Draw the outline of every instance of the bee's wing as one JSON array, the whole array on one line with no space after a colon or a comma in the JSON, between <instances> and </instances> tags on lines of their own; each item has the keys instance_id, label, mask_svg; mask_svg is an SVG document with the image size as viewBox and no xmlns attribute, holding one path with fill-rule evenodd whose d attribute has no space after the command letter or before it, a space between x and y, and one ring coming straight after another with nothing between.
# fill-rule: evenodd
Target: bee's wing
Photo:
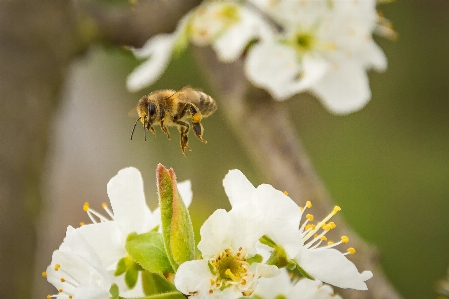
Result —
<instances>
[{"instance_id":1,"label":"bee's wing","mask_svg":"<svg viewBox=\"0 0 449 299\"><path fill-rule=\"evenodd\" d=\"M139 117L137 110L137 106L133 107L133 108L129 110L128 115L129 116L135 118Z\"/></svg>"}]
</instances>

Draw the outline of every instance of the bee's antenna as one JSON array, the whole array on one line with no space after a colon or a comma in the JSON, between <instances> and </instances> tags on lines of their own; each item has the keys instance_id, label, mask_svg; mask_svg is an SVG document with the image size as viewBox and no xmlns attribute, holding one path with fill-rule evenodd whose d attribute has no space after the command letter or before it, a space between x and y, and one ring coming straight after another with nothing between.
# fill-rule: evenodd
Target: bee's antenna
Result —
<instances>
[{"instance_id":1,"label":"bee's antenna","mask_svg":"<svg viewBox=\"0 0 449 299\"><path fill-rule=\"evenodd\" d=\"M133 135L137 124L138 122L141 118L140 116L136 121L133 127L131 134L130 140L132 140Z\"/></svg>"},{"instance_id":2,"label":"bee's antenna","mask_svg":"<svg viewBox=\"0 0 449 299\"><path fill-rule=\"evenodd\" d=\"M144 139L146 142L146 129L145 124L143 124L144 132Z\"/></svg>"}]
</instances>

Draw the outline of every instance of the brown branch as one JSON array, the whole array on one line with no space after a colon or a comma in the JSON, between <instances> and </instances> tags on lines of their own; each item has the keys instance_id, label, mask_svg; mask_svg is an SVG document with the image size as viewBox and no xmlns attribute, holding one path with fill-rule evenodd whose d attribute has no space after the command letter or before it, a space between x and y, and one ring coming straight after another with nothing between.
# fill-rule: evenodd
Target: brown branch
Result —
<instances>
[{"instance_id":1,"label":"brown branch","mask_svg":"<svg viewBox=\"0 0 449 299\"><path fill-rule=\"evenodd\" d=\"M332 200L316 173L289 118L288 114L280 103L276 103L265 91L252 87L245 78L241 61L231 64L222 64L218 62L215 55L211 50L196 48L195 56L207 74L211 84L222 103L220 107L225 113L234 130L240 138L256 166L277 189L286 190L299 204L304 205L305 201L310 200L313 204L313 213L319 219L328 214L333 208ZM354 231L346 225L341 217L336 217L337 228L333 234L348 235L352 246L357 248L357 253L350 258L357 266L359 270L372 270L375 276L367 282L369 291L337 290L346 299L364 298L377 299L397 299L402 298L393 288L384 275L379 264L379 257L376 250L358 237Z\"/></svg>"}]
</instances>

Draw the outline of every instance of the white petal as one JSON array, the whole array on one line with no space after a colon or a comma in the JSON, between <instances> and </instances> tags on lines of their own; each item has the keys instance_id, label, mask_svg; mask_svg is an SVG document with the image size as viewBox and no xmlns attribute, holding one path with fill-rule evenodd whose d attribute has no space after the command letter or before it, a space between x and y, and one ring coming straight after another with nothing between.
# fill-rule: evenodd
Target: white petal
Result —
<instances>
[{"instance_id":1,"label":"white petal","mask_svg":"<svg viewBox=\"0 0 449 299\"><path fill-rule=\"evenodd\" d=\"M101 223L85 225L79 228L78 227L79 232L92 247L95 252L99 255L101 262L105 269L110 270L115 269L118 260L127 255L124 246L126 237L117 226L116 222L110 221Z\"/></svg>"},{"instance_id":2,"label":"white petal","mask_svg":"<svg viewBox=\"0 0 449 299\"><path fill-rule=\"evenodd\" d=\"M316 280L303 279L299 280L299 281L292 289L290 294L292 298L296 298L300 297L303 299L341 299L341 296L335 295L333 289L327 285L323 285L322 281Z\"/></svg>"},{"instance_id":3,"label":"white petal","mask_svg":"<svg viewBox=\"0 0 449 299\"><path fill-rule=\"evenodd\" d=\"M144 195L143 182L140 172L135 168L129 167L119 171L117 175L111 179L107 185L107 191L114 214L114 219L117 223L117 225L126 237L130 232L144 233L149 229L146 224L149 221L146 219L151 217L151 213L146 204Z\"/></svg>"},{"instance_id":4,"label":"white petal","mask_svg":"<svg viewBox=\"0 0 449 299\"><path fill-rule=\"evenodd\" d=\"M364 47L364 57L367 65L366 66L367 68L371 68L371 67L375 70L381 72L381 71L385 71L387 67L387 59L383 51L374 41L375 40L370 40L372 41L368 42L366 47Z\"/></svg>"},{"instance_id":5,"label":"white petal","mask_svg":"<svg viewBox=\"0 0 449 299\"><path fill-rule=\"evenodd\" d=\"M314 277L322 281L341 288L350 288L358 290L367 290L367 287L364 281L370 276L366 272L360 274L354 264L345 257L340 251L333 249L318 249L312 250L302 249L296 258L298 263L303 269Z\"/></svg>"},{"instance_id":6,"label":"white petal","mask_svg":"<svg viewBox=\"0 0 449 299\"><path fill-rule=\"evenodd\" d=\"M160 77L168 65L171 57L174 44L177 36L174 34L159 34L148 41L142 49L138 50L133 50L134 54L139 57L146 57L150 56L149 59L136 68L127 78L127 87L132 93L150 85Z\"/></svg>"},{"instance_id":7,"label":"white petal","mask_svg":"<svg viewBox=\"0 0 449 299\"><path fill-rule=\"evenodd\" d=\"M371 97L371 93L369 85L368 78L364 69L360 64L348 61L331 67L327 73L319 82L315 83L311 89L328 109L332 112L339 114L347 114L359 110L365 106Z\"/></svg>"},{"instance_id":8,"label":"white petal","mask_svg":"<svg viewBox=\"0 0 449 299\"><path fill-rule=\"evenodd\" d=\"M250 51L246 60L245 67L246 74L249 80L255 85L267 89L276 100L284 100L294 95L307 89L323 77L328 68L328 64L322 57L315 55L307 55L303 57L301 63L298 60L297 53L290 47L282 44L265 42L255 46Z\"/></svg>"},{"instance_id":9,"label":"white petal","mask_svg":"<svg viewBox=\"0 0 449 299\"><path fill-rule=\"evenodd\" d=\"M79 287L77 287L73 296L73 299L109 299L111 296L108 290L104 289L92 284L88 284L86 285L82 285Z\"/></svg>"},{"instance_id":10,"label":"white petal","mask_svg":"<svg viewBox=\"0 0 449 299\"><path fill-rule=\"evenodd\" d=\"M255 189L256 189L241 171L236 169L237 170L230 170L228 174L225 177L223 181L223 185L226 193L229 199L231 206L235 207L233 206L252 200L254 195Z\"/></svg>"},{"instance_id":11,"label":"white petal","mask_svg":"<svg viewBox=\"0 0 449 299\"><path fill-rule=\"evenodd\" d=\"M270 278L260 278L256 289L255 294L263 298L269 299L280 298L290 298L287 295L292 286L289 275L285 270L281 270L278 276ZM284 295L282 297L278 295ZM302 298L301 296L297 298Z\"/></svg>"},{"instance_id":12,"label":"white petal","mask_svg":"<svg viewBox=\"0 0 449 299\"><path fill-rule=\"evenodd\" d=\"M178 191L180 195L186 206L187 207L189 207L192 201L193 194L192 193L190 180L186 180L177 184Z\"/></svg>"},{"instance_id":13,"label":"white petal","mask_svg":"<svg viewBox=\"0 0 449 299\"><path fill-rule=\"evenodd\" d=\"M204 258L209 258L220 252L224 250L231 245L232 241L231 233L233 233L231 230L232 227L231 218L228 214L224 209L218 209L204 222L200 230L201 240L198 245L198 248L201 252Z\"/></svg>"},{"instance_id":14,"label":"white petal","mask_svg":"<svg viewBox=\"0 0 449 299\"><path fill-rule=\"evenodd\" d=\"M259 16L252 11L244 8L240 10L241 17L239 22L232 26L217 39L212 45L216 52L219 59L225 62L233 62L239 58L250 41L258 37L263 36L271 35L271 30Z\"/></svg>"},{"instance_id":15,"label":"white petal","mask_svg":"<svg viewBox=\"0 0 449 299\"><path fill-rule=\"evenodd\" d=\"M178 290L185 294L193 294L195 295L190 297L201 298L208 298L208 293L210 286L210 279L214 278L207 265L207 260L192 260L194 261L189 261L182 264L179 267L174 280L175 285Z\"/></svg>"}]
</instances>

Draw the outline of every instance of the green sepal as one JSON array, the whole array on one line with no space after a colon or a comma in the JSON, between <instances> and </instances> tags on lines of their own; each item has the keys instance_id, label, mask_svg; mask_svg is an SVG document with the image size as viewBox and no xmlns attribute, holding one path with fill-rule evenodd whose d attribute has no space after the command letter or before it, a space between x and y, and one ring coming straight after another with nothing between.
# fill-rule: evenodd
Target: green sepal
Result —
<instances>
[{"instance_id":1,"label":"green sepal","mask_svg":"<svg viewBox=\"0 0 449 299\"><path fill-rule=\"evenodd\" d=\"M176 182L176 176L172 168L168 170L160 163L157 168L157 183L159 199L159 203L161 214L162 234L166 253L172 267L176 272L179 265L194 258L195 250L195 245L193 228L189 213L185 205L178 192Z\"/></svg>"},{"instance_id":2,"label":"green sepal","mask_svg":"<svg viewBox=\"0 0 449 299\"><path fill-rule=\"evenodd\" d=\"M138 267L130 267L125 273L124 280L129 289L133 289L137 283L139 271L137 268Z\"/></svg>"},{"instance_id":3,"label":"green sepal","mask_svg":"<svg viewBox=\"0 0 449 299\"><path fill-rule=\"evenodd\" d=\"M115 272L114 271L114 276L119 276L125 273L128 267L127 266L127 259L129 259L129 257L125 257L123 258L122 258L118 261Z\"/></svg>"},{"instance_id":4,"label":"green sepal","mask_svg":"<svg viewBox=\"0 0 449 299\"><path fill-rule=\"evenodd\" d=\"M111 285L109 292L111 295L110 299L118 299L119 297L119 289L118 285L114 283L114 284Z\"/></svg>"},{"instance_id":5,"label":"green sepal","mask_svg":"<svg viewBox=\"0 0 449 299\"><path fill-rule=\"evenodd\" d=\"M255 263L262 263L263 259L263 257L259 254L257 254L252 257L246 260L250 264L257 262Z\"/></svg>"},{"instance_id":6,"label":"green sepal","mask_svg":"<svg viewBox=\"0 0 449 299\"><path fill-rule=\"evenodd\" d=\"M145 295L151 295L164 293L176 291L177 290L175 286L164 277L163 275L155 273L152 273L148 271L143 271L142 274L142 280L143 290Z\"/></svg>"},{"instance_id":7,"label":"green sepal","mask_svg":"<svg viewBox=\"0 0 449 299\"><path fill-rule=\"evenodd\" d=\"M136 263L138 263L142 268L151 272L162 273L174 273L173 269L165 251L164 242L161 234L156 232L150 232L138 235L134 233L128 236L125 247L128 253Z\"/></svg>"},{"instance_id":8,"label":"green sepal","mask_svg":"<svg viewBox=\"0 0 449 299\"><path fill-rule=\"evenodd\" d=\"M258 240L261 242L261 243L270 247L274 248L278 246L278 244L266 235L265 235L263 236Z\"/></svg>"}]
</instances>

